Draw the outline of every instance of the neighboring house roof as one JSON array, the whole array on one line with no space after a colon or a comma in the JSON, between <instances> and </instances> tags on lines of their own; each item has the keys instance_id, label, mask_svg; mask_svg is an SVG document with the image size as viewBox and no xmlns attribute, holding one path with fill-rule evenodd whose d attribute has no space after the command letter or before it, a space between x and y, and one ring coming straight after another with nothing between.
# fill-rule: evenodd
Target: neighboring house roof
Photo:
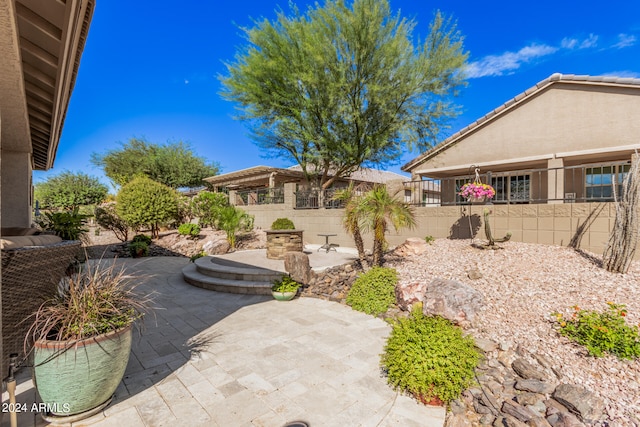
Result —
<instances>
[{"instance_id":1,"label":"neighboring house roof","mask_svg":"<svg viewBox=\"0 0 640 427\"><path fill-rule=\"evenodd\" d=\"M304 177L301 167L298 165L287 168L281 168L265 166L260 165L228 173L206 178L204 180L211 185L216 186L236 187L249 185L258 181L267 179L273 174L277 174L281 183L283 177L289 181L298 181ZM376 183L385 183L395 180L408 180L407 176L387 171L383 171L367 168L362 168L351 175L348 179L356 181Z\"/></svg>"},{"instance_id":2,"label":"neighboring house roof","mask_svg":"<svg viewBox=\"0 0 640 427\"><path fill-rule=\"evenodd\" d=\"M370 168L361 168L351 174L348 178L349 179L356 181L375 183L387 183L396 180L408 180L407 176L388 171L384 171ZM296 165L287 169L291 170L302 171L302 166Z\"/></svg>"},{"instance_id":3,"label":"neighboring house roof","mask_svg":"<svg viewBox=\"0 0 640 427\"><path fill-rule=\"evenodd\" d=\"M94 8L95 0L66 1L0 0L0 53L4 59L0 63L0 91L3 95L0 101L0 110L2 110L3 150L31 152L34 169L45 170L51 168L54 161L66 113L78 70ZM24 141L30 141L30 146L24 147Z\"/></svg>"},{"instance_id":4,"label":"neighboring house roof","mask_svg":"<svg viewBox=\"0 0 640 427\"><path fill-rule=\"evenodd\" d=\"M525 102L542 91L547 89L551 86L558 83L599 86L632 86L640 88L640 79L636 78L625 78L601 76L575 75L555 73L535 85L457 132L429 150L402 166L402 171L410 171L425 161L437 155L443 151L454 145L468 134L480 127L485 126L492 122L505 113Z\"/></svg>"}]
</instances>

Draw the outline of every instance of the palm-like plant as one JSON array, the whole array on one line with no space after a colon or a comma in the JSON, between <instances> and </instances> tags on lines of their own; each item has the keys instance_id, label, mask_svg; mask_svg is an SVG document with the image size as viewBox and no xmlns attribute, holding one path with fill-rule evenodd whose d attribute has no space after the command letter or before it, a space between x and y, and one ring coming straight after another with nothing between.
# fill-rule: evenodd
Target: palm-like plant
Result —
<instances>
[{"instance_id":1,"label":"palm-like plant","mask_svg":"<svg viewBox=\"0 0 640 427\"><path fill-rule=\"evenodd\" d=\"M401 200L397 198L397 193L393 195L389 194L386 185L376 185L371 190L364 194L357 204L355 215L361 219L362 230L373 232L374 239L373 254L373 265L378 266L382 266L382 258L383 252L387 245L385 235L390 224L394 227L396 231L402 228L414 228L416 224L414 212L412 208Z\"/></svg>"},{"instance_id":2,"label":"palm-like plant","mask_svg":"<svg viewBox=\"0 0 640 427\"><path fill-rule=\"evenodd\" d=\"M358 252L359 259L363 268L367 269L368 265L366 259L363 240L361 230L361 225L362 219L358 207L361 200L364 189L364 187L360 186L355 188L352 182L349 187L336 191L332 199L344 202L345 212L343 218L343 226L346 231L353 236L355 245Z\"/></svg>"},{"instance_id":3,"label":"palm-like plant","mask_svg":"<svg viewBox=\"0 0 640 427\"><path fill-rule=\"evenodd\" d=\"M215 227L226 232L227 241L229 242L231 249L235 249L236 239L236 233L241 230L245 230L250 231L253 227L253 217L242 210L230 205L219 209L216 215L215 222Z\"/></svg>"}]
</instances>

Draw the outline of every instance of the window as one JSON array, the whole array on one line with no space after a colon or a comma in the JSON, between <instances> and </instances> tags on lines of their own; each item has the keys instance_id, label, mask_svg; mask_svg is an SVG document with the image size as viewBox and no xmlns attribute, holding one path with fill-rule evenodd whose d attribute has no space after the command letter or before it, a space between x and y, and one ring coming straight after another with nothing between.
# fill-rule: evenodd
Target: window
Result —
<instances>
[{"instance_id":1,"label":"window","mask_svg":"<svg viewBox=\"0 0 640 427\"><path fill-rule=\"evenodd\" d=\"M528 203L530 200L530 194L531 182L530 175L519 175L515 176L496 176L491 178L491 184L497 194L493 197L493 202L523 203Z\"/></svg>"},{"instance_id":2,"label":"window","mask_svg":"<svg viewBox=\"0 0 640 427\"><path fill-rule=\"evenodd\" d=\"M585 168L586 181L585 190L586 198L592 200L613 200L613 186L616 185L616 194L620 196L622 189L622 183L630 168L629 164L620 165L601 166Z\"/></svg>"}]
</instances>

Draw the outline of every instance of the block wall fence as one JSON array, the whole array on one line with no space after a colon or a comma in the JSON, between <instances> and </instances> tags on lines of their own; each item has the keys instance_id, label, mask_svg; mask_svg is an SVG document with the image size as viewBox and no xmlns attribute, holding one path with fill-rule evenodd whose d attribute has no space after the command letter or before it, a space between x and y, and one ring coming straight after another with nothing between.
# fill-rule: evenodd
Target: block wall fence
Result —
<instances>
[{"instance_id":1,"label":"block wall fence","mask_svg":"<svg viewBox=\"0 0 640 427\"><path fill-rule=\"evenodd\" d=\"M484 239L483 209L487 208L491 210L490 223L493 236L499 238L510 232L512 241L553 245L567 246L571 240L578 232L581 236L579 248L592 252L599 255L603 253L615 220L615 204L611 202L599 203L542 204L524 205L486 205L431 207L415 207L415 213L417 225L414 230L401 230L397 234L392 227L386 235L391 246L403 243L408 237L424 237L428 235L438 238L449 238L466 239L470 238L470 225L477 238ZM342 226L343 209L293 209L285 200L285 204L243 206L239 207L255 217L255 226L264 229L269 229L272 222L277 218L286 217L293 221L297 229L304 230L303 241L307 244L322 244L326 241L318 233L330 233L338 235L330 238L330 242L349 247L354 247L353 239L344 230ZM371 249L371 237L365 235L366 248ZM640 259L640 250L636 255L636 259Z\"/></svg>"}]
</instances>

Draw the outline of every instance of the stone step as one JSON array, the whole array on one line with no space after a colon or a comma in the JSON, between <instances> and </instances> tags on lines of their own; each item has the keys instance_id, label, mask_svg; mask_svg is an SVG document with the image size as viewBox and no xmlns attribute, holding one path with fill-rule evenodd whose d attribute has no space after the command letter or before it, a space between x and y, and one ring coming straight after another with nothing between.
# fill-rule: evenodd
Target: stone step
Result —
<instances>
[{"instance_id":1,"label":"stone step","mask_svg":"<svg viewBox=\"0 0 640 427\"><path fill-rule=\"evenodd\" d=\"M203 274L199 271L195 263L191 263L184 267L182 271L184 280L190 284L202 288L214 291L241 294L266 295L271 295L271 281L257 280L238 280L215 277ZM285 274L281 273L279 279Z\"/></svg>"},{"instance_id":2,"label":"stone step","mask_svg":"<svg viewBox=\"0 0 640 427\"><path fill-rule=\"evenodd\" d=\"M197 259L194 263L198 272L204 275L216 278L231 280L257 282L266 282L270 283L283 277L284 272L274 270L250 265L235 261L214 256L207 256Z\"/></svg>"}]
</instances>

